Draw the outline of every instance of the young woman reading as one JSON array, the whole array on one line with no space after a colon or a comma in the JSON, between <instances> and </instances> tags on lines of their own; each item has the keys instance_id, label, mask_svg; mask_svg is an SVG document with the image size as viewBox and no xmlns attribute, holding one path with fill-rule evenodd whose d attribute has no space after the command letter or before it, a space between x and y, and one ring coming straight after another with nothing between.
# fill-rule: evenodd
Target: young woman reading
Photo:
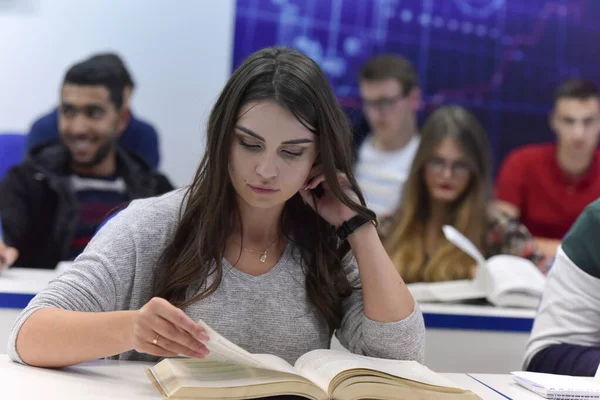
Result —
<instances>
[{"instance_id":1,"label":"young woman reading","mask_svg":"<svg viewBox=\"0 0 600 400\"><path fill-rule=\"evenodd\" d=\"M157 198L135 201L109 221L99 232L71 268L37 295L16 321L8 348L12 359L36 366L59 367L110 356L122 359L149 360L181 354L197 357L206 356L206 334L196 321L200 319L233 342L251 352L270 353L292 362L310 350L328 347L333 333L352 352L383 358L424 360L424 325L422 315L380 241L374 223L375 215L367 209L352 172L351 131L323 72L314 61L296 51L272 47L251 55L232 75L213 108L207 128L207 151L190 186Z\"/></svg>"}]
</instances>

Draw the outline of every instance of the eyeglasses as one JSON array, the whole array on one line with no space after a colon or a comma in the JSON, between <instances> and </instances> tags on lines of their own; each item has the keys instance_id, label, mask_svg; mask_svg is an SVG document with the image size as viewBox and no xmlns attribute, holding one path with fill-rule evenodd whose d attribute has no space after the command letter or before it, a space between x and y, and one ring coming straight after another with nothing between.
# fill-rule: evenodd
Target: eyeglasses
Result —
<instances>
[{"instance_id":1,"label":"eyeglasses","mask_svg":"<svg viewBox=\"0 0 600 400\"><path fill-rule=\"evenodd\" d=\"M404 95L401 93L397 95L392 97L381 97L377 99L370 100L362 99L362 105L365 110L376 109L383 112L391 110L394 105L400 100L404 99Z\"/></svg>"},{"instance_id":2,"label":"eyeglasses","mask_svg":"<svg viewBox=\"0 0 600 400\"><path fill-rule=\"evenodd\" d=\"M427 162L427 166L430 170L436 174L440 174L445 173L446 169L450 169L450 171L453 176L462 178L466 177L470 174L472 170L471 166L467 163L463 161L458 161L448 162L440 157L436 157L431 159Z\"/></svg>"}]
</instances>

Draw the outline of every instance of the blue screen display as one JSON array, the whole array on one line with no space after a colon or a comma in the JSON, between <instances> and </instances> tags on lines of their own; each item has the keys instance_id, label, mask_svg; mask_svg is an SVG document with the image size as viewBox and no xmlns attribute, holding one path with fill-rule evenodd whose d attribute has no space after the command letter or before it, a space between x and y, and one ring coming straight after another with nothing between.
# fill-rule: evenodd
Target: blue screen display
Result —
<instances>
[{"instance_id":1,"label":"blue screen display","mask_svg":"<svg viewBox=\"0 0 600 400\"><path fill-rule=\"evenodd\" d=\"M369 58L380 53L397 53L409 59L418 71L423 97L420 121L435 107L442 104L460 104L472 110L486 127L493 147L496 168L508 151L523 144L553 140L553 135L548 126L548 114L552 105L553 90L558 83L569 77L584 77L598 82L600 77L598 43L600 39L600 1L498 0L237 0L233 62L234 69L248 55L261 48L278 44L293 47L306 53L324 69L341 104L356 124L362 116L356 79L361 66Z\"/></svg>"}]
</instances>

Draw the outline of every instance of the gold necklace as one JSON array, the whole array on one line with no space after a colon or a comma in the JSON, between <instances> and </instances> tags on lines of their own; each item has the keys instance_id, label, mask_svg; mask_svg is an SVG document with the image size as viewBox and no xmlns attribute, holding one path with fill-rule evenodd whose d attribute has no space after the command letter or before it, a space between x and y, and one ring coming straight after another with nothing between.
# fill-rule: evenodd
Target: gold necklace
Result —
<instances>
[{"instance_id":1,"label":"gold necklace","mask_svg":"<svg viewBox=\"0 0 600 400\"><path fill-rule=\"evenodd\" d=\"M278 238L277 238L262 252L256 252L252 250L246 248L242 246L241 245L242 249L250 253L256 254L260 254L261 255L259 259L259 260L261 263L265 263L267 261L267 257L269 249L280 239Z\"/></svg>"}]
</instances>

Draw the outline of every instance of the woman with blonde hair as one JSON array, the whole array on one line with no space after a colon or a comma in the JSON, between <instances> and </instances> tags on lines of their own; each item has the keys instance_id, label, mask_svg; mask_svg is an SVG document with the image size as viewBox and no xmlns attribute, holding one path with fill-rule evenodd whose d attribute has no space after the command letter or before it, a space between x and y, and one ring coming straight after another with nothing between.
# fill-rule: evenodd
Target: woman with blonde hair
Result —
<instances>
[{"instance_id":1,"label":"woman with blonde hair","mask_svg":"<svg viewBox=\"0 0 600 400\"><path fill-rule=\"evenodd\" d=\"M406 185L401 207L381 231L386 248L396 267L407 282L440 281L473 278L476 261L444 238L442 225L452 225L472 241L485 257L501 254L511 254L531 259L540 269L544 269L546 263L526 228L491 205L491 158L488 137L482 126L472 114L460 106L444 106L434 111L424 126L421 140Z\"/></svg>"}]
</instances>

